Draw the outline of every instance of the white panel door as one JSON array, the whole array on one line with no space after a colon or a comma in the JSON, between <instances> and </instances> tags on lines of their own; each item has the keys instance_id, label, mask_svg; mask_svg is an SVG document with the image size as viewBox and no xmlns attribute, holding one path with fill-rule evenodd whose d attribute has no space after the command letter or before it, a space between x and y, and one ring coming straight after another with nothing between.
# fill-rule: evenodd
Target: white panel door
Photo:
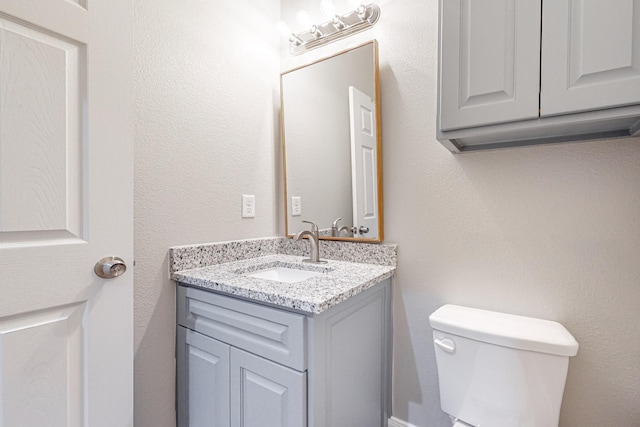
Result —
<instances>
[{"instance_id":1,"label":"white panel door","mask_svg":"<svg viewBox=\"0 0 640 427\"><path fill-rule=\"evenodd\" d=\"M349 89L352 177L353 215L353 225L360 237L374 239L378 237L378 231L379 219L378 214L377 141L375 104L370 97L351 85Z\"/></svg>"},{"instance_id":2,"label":"white panel door","mask_svg":"<svg viewBox=\"0 0 640 427\"><path fill-rule=\"evenodd\" d=\"M619 0L613 1L591 0L556 0L545 2L543 10L541 115L544 116L636 104L640 102L640 0Z\"/></svg>"},{"instance_id":3,"label":"white panel door","mask_svg":"<svg viewBox=\"0 0 640 427\"><path fill-rule=\"evenodd\" d=\"M97 277L92 268L104 256L121 256L132 270L132 162L133 158L132 91L132 5L130 0L91 1L85 0L0 0L0 427L50 426L55 427L95 427L132 426L132 294L133 272L108 280Z\"/></svg>"},{"instance_id":4,"label":"white panel door","mask_svg":"<svg viewBox=\"0 0 640 427\"><path fill-rule=\"evenodd\" d=\"M523 0L440 0L440 68L439 75L440 129L444 131L504 122L538 118L539 101L540 31L541 1Z\"/></svg>"}]
</instances>

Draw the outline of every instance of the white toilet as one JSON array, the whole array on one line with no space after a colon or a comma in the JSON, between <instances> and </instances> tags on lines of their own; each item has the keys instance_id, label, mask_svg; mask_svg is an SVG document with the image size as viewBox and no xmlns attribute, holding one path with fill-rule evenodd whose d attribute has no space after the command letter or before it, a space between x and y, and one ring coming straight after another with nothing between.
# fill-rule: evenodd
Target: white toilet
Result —
<instances>
[{"instance_id":1,"label":"white toilet","mask_svg":"<svg viewBox=\"0 0 640 427\"><path fill-rule=\"evenodd\" d=\"M432 327L438 369L441 409L450 416L454 427L557 427L569 361L569 357L577 355L578 344L572 335L560 324L556 322L445 304L428 317Z\"/></svg>"}]
</instances>

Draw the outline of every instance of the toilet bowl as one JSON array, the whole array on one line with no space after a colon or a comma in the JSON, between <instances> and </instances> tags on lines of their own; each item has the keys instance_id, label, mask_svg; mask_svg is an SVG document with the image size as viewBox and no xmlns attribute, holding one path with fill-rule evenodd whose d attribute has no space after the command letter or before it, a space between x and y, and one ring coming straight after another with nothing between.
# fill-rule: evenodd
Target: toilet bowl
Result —
<instances>
[{"instance_id":1,"label":"toilet bowl","mask_svg":"<svg viewBox=\"0 0 640 427\"><path fill-rule=\"evenodd\" d=\"M570 356L577 355L578 344L572 335L559 323L550 321L453 305L445 305L436 310L429 318L433 333L442 410L450 416L454 427L557 427Z\"/></svg>"}]
</instances>

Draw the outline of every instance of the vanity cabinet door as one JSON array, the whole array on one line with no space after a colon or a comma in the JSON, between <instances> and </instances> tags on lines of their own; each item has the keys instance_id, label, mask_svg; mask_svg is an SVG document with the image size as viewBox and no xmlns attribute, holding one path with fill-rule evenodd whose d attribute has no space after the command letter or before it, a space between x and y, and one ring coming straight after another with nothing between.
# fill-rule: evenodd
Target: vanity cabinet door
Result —
<instances>
[{"instance_id":1,"label":"vanity cabinet door","mask_svg":"<svg viewBox=\"0 0 640 427\"><path fill-rule=\"evenodd\" d=\"M305 427L307 423L307 384L306 372L299 372L235 348L231 348L231 424L235 427Z\"/></svg>"},{"instance_id":2,"label":"vanity cabinet door","mask_svg":"<svg viewBox=\"0 0 640 427\"><path fill-rule=\"evenodd\" d=\"M230 347L226 344L180 326L177 326L177 407L178 427L230 427L229 368Z\"/></svg>"},{"instance_id":3,"label":"vanity cabinet door","mask_svg":"<svg viewBox=\"0 0 640 427\"><path fill-rule=\"evenodd\" d=\"M539 106L541 1L521 0L440 0L440 7L440 106L439 117L441 130L445 131L490 124L539 118Z\"/></svg>"},{"instance_id":4,"label":"vanity cabinet door","mask_svg":"<svg viewBox=\"0 0 640 427\"><path fill-rule=\"evenodd\" d=\"M541 112L543 116L615 107L636 104L640 101L640 0L603 1L599 0L555 0L544 2L543 14Z\"/></svg>"}]
</instances>

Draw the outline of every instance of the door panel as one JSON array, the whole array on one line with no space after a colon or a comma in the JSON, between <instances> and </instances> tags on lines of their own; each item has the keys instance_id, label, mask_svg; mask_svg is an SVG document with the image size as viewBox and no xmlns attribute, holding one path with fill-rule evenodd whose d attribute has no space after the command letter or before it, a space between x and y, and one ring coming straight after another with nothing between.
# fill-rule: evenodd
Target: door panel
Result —
<instances>
[{"instance_id":1,"label":"door panel","mask_svg":"<svg viewBox=\"0 0 640 427\"><path fill-rule=\"evenodd\" d=\"M76 44L49 34L42 29L33 29L0 17L0 80L0 232L36 232L42 240L47 240L54 236L51 231L66 231L68 236L83 237L82 186L82 147L80 99L86 95L84 71L79 64L85 60L84 51ZM13 240L19 239L20 235L12 234Z\"/></svg>"},{"instance_id":2,"label":"door panel","mask_svg":"<svg viewBox=\"0 0 640 427\"><path fill-rule=\"evenodd\" d=\"M559 0L545 3L543 21L541 110L543 116L621 106L638 103L640 91L640 0L620 0L613 2L603 2L599 0Z\"/></svg>"},{"instance_id":3,"label":"door panel","mask_svg":"<svg viewBox=\"0 0 640 427\"><path fill-rule=\"evenodd\" d=\"M3 409L1 426L43 426L47 425L77 427L83 425L83 348L85 344L85 330L82 323L85 319L86 305L81 303L65 307L52 308L41 312L13 317L0 320L0 384L3 393Z\"/></svg>"},{"instance_id":4,"label":"door panel","mask_svg":"<svg viewBox=\"0 0 640 427\"><path fill-rule=\"evenodd\" d=\"M353 217L353 225L358 229L359 237L377 239L379 230L377 174L378 170L377 165L378 161L375 105L371 97L351 85L349 89L352 177ZM368 232L359 233L360 227L368 228Z\"/></svg>"},{"instance_id":5,"label":"door panel","mask_svg":"<svg viewBox=\"0 0 640 427\"><path fill-rule=\"evenodd\" d=\"M104 427L133 425L133 318L132 271L112 280L99 279L93 272L94 263L108 255L123 257L133 267L132 197L133 128L132 89L132 6L129 0L97 2L58 0L0 0L0 293L0 413L6 426L28 425Z\"/></svg>"},{"instance_id":6,"label":"door panel","mask_svg":"<svg viewBox=\"0 0 640 427\"><path fill-rule=\"evenodd\" d=\"M232 347L231 352L231 420L232 426L243 427L302 427L306 426L307 415L306 372L299 372L243 351Z\"/></svg>"},{"instance_id":7,"label":"door panel","mask_svg":"<svg viewBox=\"0 0 640 427\"><path fill-rule=\"evenodd\" d=\"M540 26L541 2L522 0L488 0L480 2L469 0L441 0L440 34L440 129L444 131L481 125L538 118L539 78Z\"/></svg>"}]
</instances>

